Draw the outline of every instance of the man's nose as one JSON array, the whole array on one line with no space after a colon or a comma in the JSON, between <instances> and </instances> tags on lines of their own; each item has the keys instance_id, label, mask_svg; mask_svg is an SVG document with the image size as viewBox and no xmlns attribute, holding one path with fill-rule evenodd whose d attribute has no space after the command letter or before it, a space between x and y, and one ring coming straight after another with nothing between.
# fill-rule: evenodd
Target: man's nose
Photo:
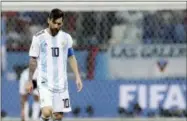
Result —
<instances>
[{"instance_id":1,"label":"man's nose","mask_svg":"<svg viewBox=\"0 0 187 121\"><path fill-rule=\"evenodd\" d=\"M54 28L55 26L56 30L58 28L58 24L55 24Z\"/></svg>"}]
</instances>

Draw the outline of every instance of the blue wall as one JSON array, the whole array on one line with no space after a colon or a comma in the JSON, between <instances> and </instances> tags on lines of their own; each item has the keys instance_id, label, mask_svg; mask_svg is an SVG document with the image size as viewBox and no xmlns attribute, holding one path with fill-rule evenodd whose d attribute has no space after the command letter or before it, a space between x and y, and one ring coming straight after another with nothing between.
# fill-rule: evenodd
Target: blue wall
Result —
<instances>
[{"instance_id":1,"label":"blue wall","mask_svg":"<svg viewBox=\"0 0 187 121\"><path fill-rule=\"evenodd\" d=\"M107 65L106 61L107 61L105 53L99 53L96 59L95 79L90 81L86 80L84 80L84 88L82 92L78 93L76 91L76 86L74 82L75 81L69 81L69 87L72 106L73 108L77 106L79 106L82 108L81 112L81 116L88 116L85 112L85 107L88 105L92 105L94 108L95 112L94 116L99 117L114 117L118 116L117 107L118 109L119 101L119 86L122 85L138 85L142 84L147 86L155 84L163 84L168 85L175 84L179 85L182 92L183 96L186 100L186 89L183 89L183 86L186 85L186 80L138 80L134 81L128 80L107 80ZM18 90L19 86L19 81L8 81L4 78L3 77L2 84L2 100L1 105L3 110L7 112L9 116L15 117L19 117L20 115L20 102ZM27 64L29 59L27 55L27 53L8 53L8 71L12 70L12 66L15 64L23 64L23 63ZM84 71L86 71L86 65L85 67L87 52L76 52L78 59L79 64ZM143 115L147 116L146 112L150 109L145 109L144 113ZM70 114L69 112L68 116L72 116L71 112ZM133 107L129 107L129 109L127 110L129 110ZM167 92L165 95L167 96Z\"/></svg>"},{"instance_id":2,"label":"blue wall","mask_svg":"<svg viewBox=\"0 0 187 121\"><path fill-rule=\"evenodd\" d=\"M186 85L186 80L183 81L179 80L161 80L163 81L155 80L150 80L144 81L140 80L134 81L122 80L124 81L116 80L118 81L113 80L109 81L98 80L86 81L85 79L84 84L84 88L82 92L78 93L77 94L76 87L73 81L69 81L69 87L72 106L73 108L79 105L82 109L81 114L81 116L88 116L85 112L85 107L88 105L92 105L94 108L95 112L94 116L99 117L114 117L118 116L117 110L119 103L119 86L123 84L124 85L138 85L142 84L147 85L160 84L164 84L168 85L175 84L179 85L181 90L183 94L184 99L186 99L186 90L183 89L182 86ZM8 82L6 81L2 83L2 110L3 108L9 114L7 115L17 117L19 116L20 108L19 98L18 89L18 82ZM146 116L146 112L150 110L146 108L143 115ZM70 112L69 116L73 116ZM165 93L165 98L167 95L167 93ZM129 107L130 111L132 107Z\"/></svg>"}]
</instances>

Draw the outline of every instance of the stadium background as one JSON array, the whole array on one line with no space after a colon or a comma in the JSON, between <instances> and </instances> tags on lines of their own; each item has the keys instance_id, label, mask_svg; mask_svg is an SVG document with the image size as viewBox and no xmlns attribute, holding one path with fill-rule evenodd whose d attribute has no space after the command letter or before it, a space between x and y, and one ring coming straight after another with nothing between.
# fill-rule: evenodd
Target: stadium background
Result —
<instances>
[{"instance_id":1,"label":"stadium background","mask_svg":"<svg viewBox=\"0 0 187 121\"><path fill-rule=\"evenodd\" d=\"M77 57L82 77L84 81L84 89L80 94L76 93L72 72L68 69L69 84L71 100L73 112L68 114L67 117L111 118L124 117L135 119L143 117L167 117L183 119L186 115L186 47L187 15L184 3L164 4L166 3L148 3L144 4L140 3L110 3L98 3L96 7L94 3L88 7L86 5L79 6L79 2L76 7L69 3L56 3L56 6L43 3L43 7L38 1L38 6L33 4L26 3L24 4L14 3L4 4L1 21L1 55L2 59L1 104L1 115L6 117L19 118L20 114L20 106L18 89L20 73L29 62L28 51L32 35L46 26L46 18L50 9L57 6L65 10L65 15L63 30L71 34L73 38L76 57ZM33 5L37 8L32 10Z\"/></svg>"}]
</instances>

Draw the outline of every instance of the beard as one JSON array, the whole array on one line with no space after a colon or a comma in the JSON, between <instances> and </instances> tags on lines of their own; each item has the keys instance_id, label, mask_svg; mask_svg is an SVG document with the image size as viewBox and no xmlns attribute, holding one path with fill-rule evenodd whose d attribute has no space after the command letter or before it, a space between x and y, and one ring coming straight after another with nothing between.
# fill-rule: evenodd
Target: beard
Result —
<instances>
[{"instance_id":1,"label":"beard","mask_svg":"<svg viewBox=\"0 0 187 121\"><path fill-rule=\"evenodd\" d=\"M50 28L50 29L52 36L55 36L59 31L60 30L55 28L54 30L54 28Z\"/></svg>"}]
</instances>

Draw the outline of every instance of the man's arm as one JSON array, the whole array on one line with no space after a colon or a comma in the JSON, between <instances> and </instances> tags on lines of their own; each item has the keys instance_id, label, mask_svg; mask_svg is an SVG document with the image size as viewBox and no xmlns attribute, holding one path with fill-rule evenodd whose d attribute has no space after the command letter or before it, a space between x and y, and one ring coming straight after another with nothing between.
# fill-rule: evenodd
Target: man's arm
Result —
<instances>
[{"instance_id":1,"label":"man's arm","mask_svg":"<svg viewBox=\"0 0 187 121\"><path fill-rule=\"evenodd\" d=\"M39 57L40 48L39 43L39 41L37 37L35 36L33 36L33 39L30 47L29 54L30 58L29 65L29 81L31 81L33 77L33 75L37 66L37 57Z\"/></svg>"},{"instance_id":2,"label":"man's arm","mask_svg":"<svg viewBox=\"0 0 187 121\"><path fill-rule=\"evenodd\" d=\"M26 90L30 93L32 91L33 87L32 81L33 75L37 67L37 57L39 57L40 50L39 41L37 37L35 36L34 35L32 41L31 46L29 52L30 59L29 64L29 78L28 76L29 82L26 86Z\"/></svg>"},{"instance_id":3,"label":"man's arm","mask_svg":"<svg viewBox=\"0 0 187 121\"><path fill-rule=\"evenodd\" d=\"M32 81L34 73L37 67L37 62L36 57L31 57L29 63L29 78L28 76L29 80L26 86L26 89L28 93L31 93L33 89L33 85Z\"/></svg>"},{"instance_id":4,"label":"man's arm","mask_svg":"<svg viewBox=\"0 0 187 121\"><path fill-rule=\"evenodd\" d=\"M76 79L80 78L80 75L79 74L77 61L74 55L73 55L69 57L69 61L71 68L73 71L76 77Z\"/></svg>"},{"instance_id":5,"label":"man's arm","mask_svg":"<svg viewBox=\"0 0 187 121\"><path fill-rule=\"evenodd\" d=\"M82 81L79 74L77 61L74 55L70 55L72 56L69 56L69 63L71 67L71 68L73 71L76 77L76 83L78 90L79 93L82 89L83 87Z\"/></svg>"},{"instance_id":6,"label":"man's arm","mask_svg":"<svg viewBox=\"0 0 187 121\"><path fill-rule=\"evenodd\" d=\"M78 92L82 90L83 86L82 81L79 74L78 66L76 58L74 54L73 47L72 48L73 44L72 38L69 34L68 36L69 39L68 44L68 55L67 55L69 59L69 63L71 67L71 68L73 71L76 77L76 83L78 90Z\"/></svg>"},{"instance_id":7,"label":"man's arm","mask_svg":"<svg viewBox=\"0 0 187 121\"><path fill-rule=\"evenodd\" d=\"M31 57L29 63L29 81L32 81L33 76L35 71L37 67L37 58L35 57Z\"/></svg>"}]
</instances>

